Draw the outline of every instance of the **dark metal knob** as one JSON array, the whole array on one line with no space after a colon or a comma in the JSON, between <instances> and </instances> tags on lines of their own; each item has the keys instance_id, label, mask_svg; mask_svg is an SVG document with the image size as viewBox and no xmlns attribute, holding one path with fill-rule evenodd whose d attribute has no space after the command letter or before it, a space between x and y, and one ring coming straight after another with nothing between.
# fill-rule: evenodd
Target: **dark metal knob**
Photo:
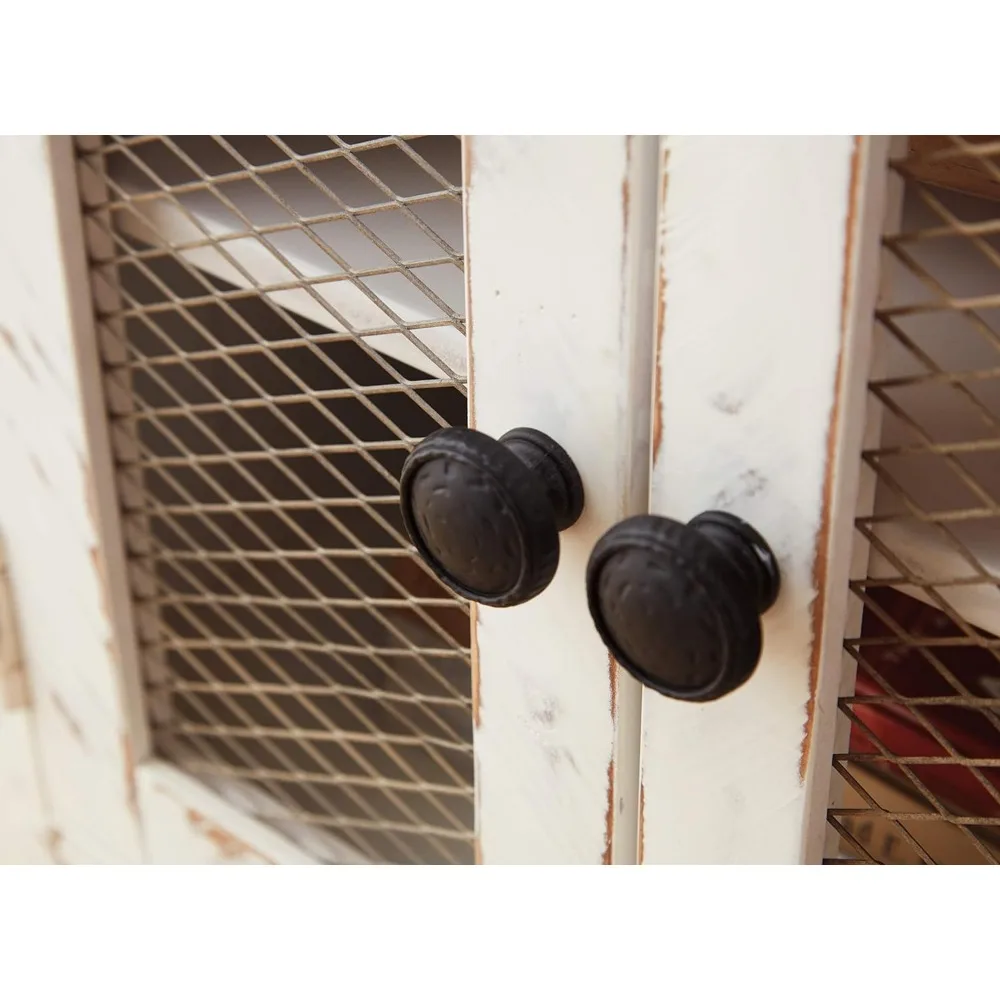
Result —
<instances>
[{"instance_id":1,"label":"dark metal knob","mask_svg":"<svg viewBox=\"0 0 1000 1000\"><path fill-rule=\"evenodd\" d=\"M563 448L544 433L528 428L511 429L498 440L478 431L450 427L430 434L409 455L402 470L400 495L403 520L411 541L440 580L456 593L484 604L500 607L516 605L533 598L549 584L558 566L560 532L578 520L584 505L583 487L577 469Z\"/></svg>"},{"instance_id":2,"label":"dark metal knob","mask_svg":"<svg viewBox=\"0 0 1000 1000\"><path fill-rule=\"evenodd\" d=\"M669 697L697 702L716 700L748 681L760 658L762 640L760 616L775 602L781 583L776 559L766 541L748 524L728 513L712 511L698 515L686 525L664 517L645 515L628 518L609 529L596 544L587 567L588 606L598 631L617 661L643 684Z\"/></svg>"}]
</instances>

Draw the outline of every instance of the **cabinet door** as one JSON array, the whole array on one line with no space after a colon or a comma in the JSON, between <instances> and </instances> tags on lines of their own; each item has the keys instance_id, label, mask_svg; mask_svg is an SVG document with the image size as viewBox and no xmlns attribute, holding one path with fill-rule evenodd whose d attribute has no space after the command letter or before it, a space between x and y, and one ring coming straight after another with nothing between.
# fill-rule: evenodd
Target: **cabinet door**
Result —
<instances>
[{"instance_id":1,"label":"cabinet door","mask_svg":"<svg viewBox=\"0 0 1000 1000\"><path fill-rule=\"evenodd\" d=\"M0 151L4 264L0 300L3 460L8 475L0 510L28 675L40 781L18 776L41 794L31 804L49 858L70 863L630 862L637 852L640 691L614 664L588 622L583 574L591 546L608 525L642 508L647 497L658 147L653 138L121 136L6 139ZM419 439L440 426L467 424L494 436L524 425L552 435L577 462L587 499L584 514L561 538L560 566L551 584L534 600L512 609L477 607L454 597L416 560L397 509L400 465Z\"/></svg>"},{"instance_id":2,"label":"cabinet door","mask_svg":"<svg viewBox=\"0 0 1000 1000\"><path fill-rule=\"evenodd\" d=\"M865 411L865 397L887 172L887 142L882 138L844 136L816 138L666 138L663 145L664 202L661 210L660 289L652 450L651 512L685 522L707 509L732 512L753 526L774 549L782 579L779 598L763 619L763 651L756 671L744 685L719 700L695 704L644 691L639 855L647 863L794 863L821 860L836 722L854 518Z\"/></svg>"}]
</instances>

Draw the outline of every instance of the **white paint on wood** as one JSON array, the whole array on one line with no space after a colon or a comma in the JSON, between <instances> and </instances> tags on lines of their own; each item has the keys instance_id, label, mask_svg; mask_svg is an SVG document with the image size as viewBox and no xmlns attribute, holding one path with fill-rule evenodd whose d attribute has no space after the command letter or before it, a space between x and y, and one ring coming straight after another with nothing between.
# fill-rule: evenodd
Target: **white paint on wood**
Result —
<instances>
[{"instance_id":1,"label":"white paint on wood","mask_svg":"<svg viewBox=\"0 0 1000 1000\"><path fill-rule=\"evenodd\" d=\"M141 765L136 772L138 799L142 813L148 862L156 864L317 864L314 857L277 832L251 817L217 794L169 764L153 761Z\"/></svg>"},{"instance_id":2,"label":"white paint on wood","mask_svg":"<svg viewBox=\"0 0 1000 1000\"><path fill-rule=\"evenodd\" d=\"M21 651L16 601L11 580L6 567L3 545L0 538L0 805L0 864L41 864L53 861L53 846L35 747L35 728L29 680ZM7 442L0 430L0 467L2 467Z\"/></svg>"},{"instance_id":3,"label":"white paint on wood","mask_svg":"<svg viewBox=\"0 0 1000 1000\"><path fill-rule=\"evenodd\" d=\"M555 580L539 597L514 609L474 609L477 675L475 740L479 846L484 863L629 863L636 853L639 687L612 662L590 622L585 595L585 567L594 542L613 523L644 508L647 494L650 378L658 143L651 137L596 138L475 137L466 139L467 229L470 340L471 416L476 428L496 436L516 426L531 426L550 434L565 447L581 470L587 506L579 522L561 536L561 561Z\"/></svg>"},{"instance_id":4,"label":"white paint on wood","mask_svg":"<svg viewBox=\"0 0 1000 1000\"><path fill-rule=\"evenodd\" d=\"M651 511L685 521L707 508L733 511L757 527L775 549L784 579L780 599L764 620L764 650L757 672L743 688L712 704L692 705L644 692L642 770L642 858L647 863L784 863L806 861L807 842L822 825L827 799L861 441L887 144L853 138L668 138L664 144L666 183L661 224L661 312Z\"/></svg>"},{"instance_id":5,"label":"white paint on wood","mask_svg":"<svg viewBox=\"0 0 1000 1000\"><path fill-rule=\"evenodd\" d=\"M0 137L0 353L0 451L6 487L0 491L0 532L6 538L9 576L18 599L22 656L28 673L37 722L39 763L49 810L48 850L65 863L137 863L168 855L192 858L225 851L220 838L230 836L276 861L287 856L251 836L244 822L241 835L226 828L240 813L205 809L207 792L190 780L164 784L158 765L136 769L148 753L123 550L105 422L71 144L66 137ZM13 729L3 717L4 745L24 746L28 727L22 718ZM4 802L30 811L34 799L23 781ZM189 811L207 818L208 826L180 821Z\"/></svg>"},{"instance_id":6,"label":"white paint on wood","mask_svg":"<svg viewBox=\"0 0 1000 1000\"><path fill-rule=\"evenodd\" d=\"M0 802L4 803L0 811L0 865L17 864L50 864L59 858L58 840L54 838L46 807L35 745L35 726L32 712L29 708L11 709L0 706Z\"/></svg>"},{"instance_id":7,"label":"white paint on wood","mask_svg":"<svg viewBox=\"0 0 1000 1000\"><path fill-rule=\"evenodd\" d=\"M4 435L4 488L0 493L0 527L7 541L10 575L18 596L23 654L30 673L38 724L41 765L51 802L53 835L66 862L131 862L141 859L138 824L132 802L127 730L123 713L105 579L105 561L96 520L89 443L85 432L75 352L78 294L66 266L79 247L65 247L64 213L79 213L78 205L57 203L72 161L55 165L45 136L0 138L0 328L0 420Z\"/></svg>"}]
</instances>

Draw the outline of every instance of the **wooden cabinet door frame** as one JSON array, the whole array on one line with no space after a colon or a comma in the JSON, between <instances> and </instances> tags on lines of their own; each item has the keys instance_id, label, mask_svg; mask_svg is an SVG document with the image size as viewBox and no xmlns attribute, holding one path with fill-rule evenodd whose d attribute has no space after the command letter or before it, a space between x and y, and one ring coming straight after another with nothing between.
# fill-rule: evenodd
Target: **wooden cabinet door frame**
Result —
<instances>
[{"instance_id":1,"label":"wooden cabinet door frame","mask_svg":"<svg viewBox=\"0 0 1000 1000\"><path fill-rule=\"evenodd\" d=\"M840 686L846 681L841 649L848 597L855 503L869 486L859 480L880 232L893 198L886 190L889 141L882 137L712 138L606 136L587 138L466 137L464 141L470 425L491 434L529 425L553 435L578 462L588 499L584 517L561 536L561 563L553 583L536 599L515 609L472 608L478 860L485 863L817 862L822 855ZM19 642L0 664L0 784L19 806L2 830L6 855L71 863L312 863L329 859L269 827L151 753L140 685L96 346L72 143L66 136L0 139L0 446L4 467L0 525L6 560L5 609L14 608ZM712 507L740 513L769 539L782 565L783 594L765 620L765 652L746 687L713 704L688 706L643 690L610 658L589 621L584 584L585 563L597 538L620 518L647 510L685 520ZM337 861L363 860L346 847Z\"/></svg>"},{"instance_id":2,"label":"wooden cabinet door frame","mask_svg":"<svg viewBox=\"0 0 1000 1000\"><path fill-rule=\"evenodd\" d=\"M516 426L534 426L558 439L580 465L587 507L579 523L563 534L560 570L544 594L520 608L474 610L474 698L478 857L483 862L627 863L636 861L641 691L608 656L588 620L583 575L592 544L613 522L644 508L648 489L658 138L610 136L591 138L465 137L465 177L470 415L472 425L496 435ZM20 857L69 863L304 863L363 860L353 851L326 858L254 818L152 753L146 724L95 332L73 144L68 136L0 139L0 333L0 441L5 477L0 520L31 698L0 705L0 743L5 749L0 781L15 792L21 823L13 834Z\"/></svg>"},{"instance_id":3,"label":"wooden cabinet door frame","mask_svg":"<svg viewBox=\"0 0 1000 1000\"><path fill-rule=\"evenodd\" d=\"M781 567L782 588L778 603L764 616L764 645L759 667L744 687L716 702L695 706L644 691L640 855L645 863L817 863L822 859L829 791L841 685L853 677L843 649L851 563L864 565L867 553L855 551L853 526L859 493L871 492L871 482L860 480L882 220L893 199L887 197L889 141L886 137L696 138L670 136L663 140L664 199L660 219L660 286L650 510L685 521L705 509L729 510L753 524L772 545Z\"/></svg>"}]
</instances>

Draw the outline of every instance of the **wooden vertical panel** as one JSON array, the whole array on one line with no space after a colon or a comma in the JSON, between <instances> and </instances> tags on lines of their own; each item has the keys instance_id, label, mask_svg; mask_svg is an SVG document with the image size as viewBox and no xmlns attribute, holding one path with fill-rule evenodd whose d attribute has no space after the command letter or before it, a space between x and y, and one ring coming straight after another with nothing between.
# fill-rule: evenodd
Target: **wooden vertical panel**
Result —
<instances>
[{"instance_id":1,"label":"wooden vertical panel","mask_svg":"<svg viewBox=\"0 0 1000 1000\"><path fill-rule=\"evenodd\" d=\"M54 861L54 843L51 835L44 791L36 753L36 735L30 683L21 648L16 595L7 569L3 545L0 537L0 804L0 864L40 864ZM0 420L0 468L5 468L7 453L13 449L5 434L6 423Z\"/></svg>"},{"instance_id":2,"label":"wooden vertical panel","mask_svg":"<svg viewBox=\"0 0 1000 1000\"><path fill-rule=\"evenodd\" d=\"M0 522L7 541L10 574L19 602L23 653L30 676L37 714L41 765L51 800L53 836L67 862L133 862L141 860L140 836L131 783L129 735L123 711L101 533L98 527L91 458L76 360L77 325L89 308L82 257L81 247L68 245L66 223L78 219L68 142L62 149L42 136L4 138L0 142L0 322L5 331L0 377L0 406L5 427L4 486L0 500Z\"/></svg>"},{"instance_id":3,"label":"wooden vertical panel","mask_svg":"<svg viewBox=\"0 0 1000 1000\"><path fill-rule=\"evenodd\" d=\"M818 863L825 857L837 857L841 837L814 808L806 833L805 858L809 863ZM881 230L883 234L898 232L903 208L904 180L898 173L891 171L887 173ZM883 407L870 392L861 399L850 404L864 409L864 430L860 447L863 452L878 447L881 440ZM868 464L860 463L855 517L869 516L873 510L878 476ZM843 545L850 545L851 557L849 579L860 579L867 576L871 545L859 531L853 531ZM847 601L843 629L844 636L860 636L864 606L862 601L845 587ZM876 323L872 332L871 357L867 379L876 379L884 368L886 343L884 332ZM842 650L838 695L842 697L854 694L857 666L855 658ZM837 711L831 753L843 753L849 750L851 723L844 713ZM883 248L878 276L878 303L887 301L892 281L893 262L890 254ZM847 783L832 773L826 807L842 806ZM903 158L907 153L908 141L904 135L891 138L889 146L889 159ZM823 790L822 774L818 772L815 787L817 794ZM821 767L824 761L816 750L816 767Z\"/></svg>"},{"instance_id":4,"label":"wooden vertical panel","mask_svg":"<svg viewBox=\"0 0 1000 1000\"><path fill-rule=\"evenodd\" d=\"M155 764L141 767L148 750L128 588L97 353L72 147L68 137L0 137L0 422L0 451L4 487L0 492L0 531L6 540L8 574L18 603L21 651L37 720L38 760L48 804L46 843L50 855L67 863L134 863L178 858L204 862L223 859L237 839L250 855L301 864L309 855L262 825L241 817L238 832L225 828L240 815L223 804L210 816L205 804L218 799L183 776ZM39 808L22 781L10 799L4 773L4 811ZM21 722L17 745L23 748L27 735Z\"/></svg>"},{"instance_id":5,"label":"wooden vertical panel","mask_svg":"<svg viewBox=\"0 0 1000 1000\"><path fill-rule=\"evenodd\" d=\"M597 138L476 137L465 140L470 343L471 419L476 428L496 436L518 425L535 427L558 439L579 466L586 492L586 508L579 522L561 536L560 570L546 592L524 605L511 609L475 608L475 740L479 849L483 863L630 863L636 857L640 694L637 685L617 668L590 624L585 595L585 567L595 540L615 521L643 509L647 498L657 170L658 150L655 138L618 136Z\"/></svg>"},{"instance_id":6,"label":"wooden vertical panel","mask_svg":"<svg viewBox=\"0 0 1000 1000\"><path fill-rule=\"evenodd\" d=\"M651 511L685 521L705 509L729 510L748 520L769 540L780 562L784 585L778 603L764 618L764 651L757 671L745 686L717 702L697 706L644 693L641 811L643 860L648 863L794 863L818 858L828 794L861 443L886 172L887 141L848 136L816 138L667 138L664 143L665 194L661 212L660 301L651 498Z\"/></svg>"}]
</instances>

